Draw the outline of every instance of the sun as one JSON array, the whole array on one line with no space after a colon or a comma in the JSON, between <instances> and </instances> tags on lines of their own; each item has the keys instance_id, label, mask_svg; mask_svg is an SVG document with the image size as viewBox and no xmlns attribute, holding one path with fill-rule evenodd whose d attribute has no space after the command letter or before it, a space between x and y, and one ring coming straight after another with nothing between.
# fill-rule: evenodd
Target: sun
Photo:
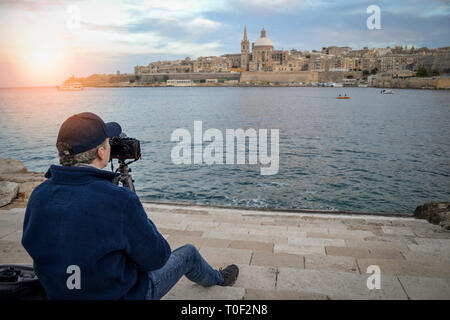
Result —
<instances>
[{"instance_id":1,"label":"sun","mask_svg":"<svg viewBox=\"0 0 450 320\"><path fill-rule=\"evenodd\" d=\"M52 69L59 63L59 59L58 54L54 51L49 48L41 47L32 49L30 56L31 61L29 61L36 70L40 71Z\"/></svg>"}]
</instances>

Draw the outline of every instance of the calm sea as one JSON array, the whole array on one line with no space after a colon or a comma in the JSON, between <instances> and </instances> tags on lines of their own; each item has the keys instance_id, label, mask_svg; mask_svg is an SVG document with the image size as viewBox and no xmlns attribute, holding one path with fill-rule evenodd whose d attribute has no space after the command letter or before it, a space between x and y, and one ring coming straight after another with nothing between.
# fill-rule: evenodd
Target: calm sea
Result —
<instances>
[{"instance_id":1,"label":"calm sea","mask_svg":"<svg viewBox=\"0 0 450 320\"><path fill-rule=\"evenodd\" d=\"M57 164L55 141L61 123L72 114L87 111L97 113L106 121L118 121L127 135L141 140L142 159L131 166L138 194L143 199L152 200L253 207L300 208L378 212L412 213L416 206L429 201L450 201L450 91L398 90L392 95L381 95L379 89L369 88L194 88L87 88L81 92L59 92L55 89L0 89L0 156L21 159L29 170L44 171L52 164ZM193 134L194 120L203 120L203 129L216 128L225 133L225 129L280 129L280 162L278 175L260 176L260 165L174 165L171 160L171 151L176 143L170 141L171 133L178 128L186 128ZM339 93L351 96L351 100L335 100Z\"/></svg>"}]
</instances>

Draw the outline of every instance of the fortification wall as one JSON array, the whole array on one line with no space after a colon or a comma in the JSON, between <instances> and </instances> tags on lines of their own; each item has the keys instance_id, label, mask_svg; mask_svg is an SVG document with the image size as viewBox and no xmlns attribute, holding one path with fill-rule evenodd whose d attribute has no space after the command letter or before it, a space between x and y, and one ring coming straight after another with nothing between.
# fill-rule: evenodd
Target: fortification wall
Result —
<instances>
[{"instance_id":1,"label":"fortification wall","mask_svg":"<svg viewBox=\"0 0 450 320\"><path fill-rule=\"evenodd\" d=\"M174 79L175 80L204 80L208 79L239 80L240 76L240 73L155 73L151 74L141 74L137 75L137 81L143 83L156 81L163 82Z\"/></svg>"},{"instance_id":2,"label":"fortification wall","mask_svg":"<svg viewBox=\"0 0 450 320\"><path fill-rule=\"evenodd\" d=\"M278 82L282 83L297 82L304 82L302 83L311 82L318 82L318 72L302 71L296 72L241 72L241 82Z\"/></svg>"}]
</instances>

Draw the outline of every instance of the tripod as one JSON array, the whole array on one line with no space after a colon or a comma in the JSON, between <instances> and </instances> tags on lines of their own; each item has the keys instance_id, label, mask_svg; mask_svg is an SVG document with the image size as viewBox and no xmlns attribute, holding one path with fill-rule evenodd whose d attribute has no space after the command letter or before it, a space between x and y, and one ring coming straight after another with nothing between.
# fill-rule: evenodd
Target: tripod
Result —
<instances>
[{"instance_id":1,"label":"tripod","mask_svg":"<svg viewBox=\"0 0 450 320\"><path fill-rule=\"evenodd\" d=\"M128 187L131 191L135 192L134 181L130 173L132 170L127 166L132 163L136 161L136 160L128 162L128 163L123 160L124 159L119 159L119 168L114 172L119 172L121 176L119 176L114 179L114 183L118 186L120 182L124 187ZM113 167L112 158L111 160L111 168L113 172Z\"/></svg>"}]
</instances>

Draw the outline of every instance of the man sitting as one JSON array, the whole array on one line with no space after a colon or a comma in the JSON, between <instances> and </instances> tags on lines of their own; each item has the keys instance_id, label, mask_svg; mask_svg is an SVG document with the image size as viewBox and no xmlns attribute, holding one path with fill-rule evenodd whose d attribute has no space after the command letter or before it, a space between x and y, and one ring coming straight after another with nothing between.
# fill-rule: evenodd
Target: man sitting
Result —
<instances>
[{"instance_id":1,"label":"man sitting","mask_svg":"<svg viewBox=\"0 0 450 320\"><path fill-rule=\"evenodd\" d=\"M228 286L233 285L238 275L237 265L230 265L224 269L215 270L205 261L193 245L187 244L173 251L147 215L137 195L127 188L114 185L113 180L120 174L102 170L110 161L110 148L109 139L122 133L120 125L114 122L104 123L102 119L93 113L85 112L70 117L61 125L56 144L61 166L52 165L45 175L48 179L34 190L27 205L23 228L22 244L34 261L34 269L49 299L161 299L183 276L205 287L215 285Z\"/></svg>"}]
</instances>

